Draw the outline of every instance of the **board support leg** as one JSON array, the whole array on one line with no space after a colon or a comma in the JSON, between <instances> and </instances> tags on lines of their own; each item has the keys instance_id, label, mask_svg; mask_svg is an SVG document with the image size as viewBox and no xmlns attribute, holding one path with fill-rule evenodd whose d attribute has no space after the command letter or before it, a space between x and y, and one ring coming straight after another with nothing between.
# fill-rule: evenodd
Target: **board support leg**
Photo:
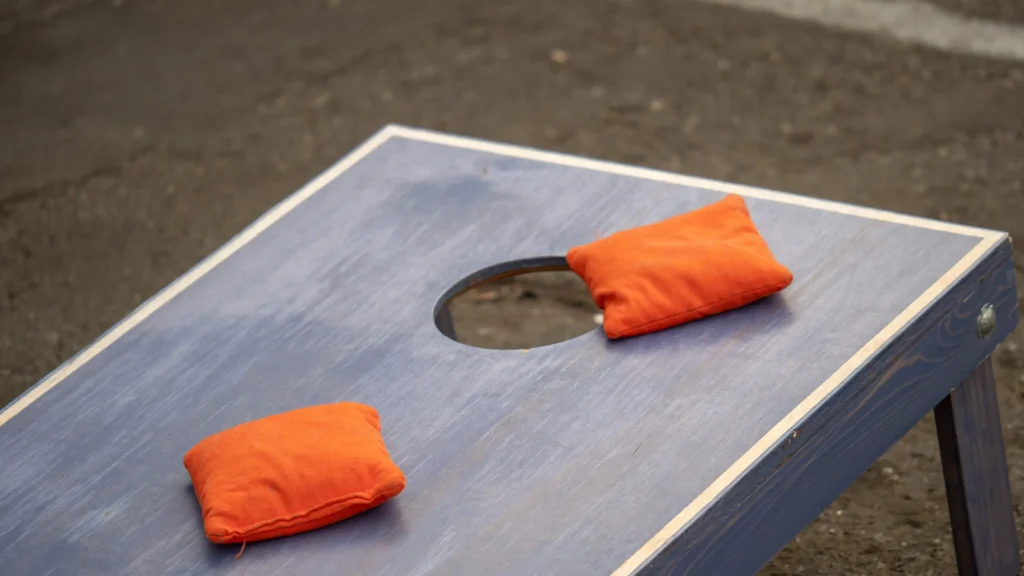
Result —
<instances>
[{"instance_id":1,"label":"board support leg","mask_svg":"<svg viewBox=\"0 0 1024 576\"><path fill-rule=\"evenodd\" d=\"M999 415L991 356L986 359L934 409L958 568L961 576L1007 576L1020 574L1020 553L1018 545L1005 451Z\"/></svg>"}]
</instances>

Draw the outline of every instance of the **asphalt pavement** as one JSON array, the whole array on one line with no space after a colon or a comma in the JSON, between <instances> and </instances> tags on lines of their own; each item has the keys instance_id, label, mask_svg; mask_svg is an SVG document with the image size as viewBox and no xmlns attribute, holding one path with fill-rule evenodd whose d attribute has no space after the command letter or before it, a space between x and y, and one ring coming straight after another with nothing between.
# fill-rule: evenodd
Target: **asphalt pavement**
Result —
<instances>
[{"instance_id":1,"label":"asphalt pavement","mask_svg":"<svg viewBox=\"0 0 1024 576\"><path fill-rule=\"evenodd\" d=\"M852 33L713 3L660 0L512 0L491 3L462 0L184 1L2 0L0 4L0 405L13 398L254 219L386 123L395 122L728 180L1009 231L1024 238L1024 63L903 44L882 35ZM955 574L941 476L930 420L925 420L765 570L764 574ZM996 355L1004 422L1017 506L1024 491L1024 339L1020 330ZM956 13L1024 24L1024 5L1015 1L935 0ZM1024 259L1018 243L1019 282L1024 287Z\"/></svg>"}]
</instances>

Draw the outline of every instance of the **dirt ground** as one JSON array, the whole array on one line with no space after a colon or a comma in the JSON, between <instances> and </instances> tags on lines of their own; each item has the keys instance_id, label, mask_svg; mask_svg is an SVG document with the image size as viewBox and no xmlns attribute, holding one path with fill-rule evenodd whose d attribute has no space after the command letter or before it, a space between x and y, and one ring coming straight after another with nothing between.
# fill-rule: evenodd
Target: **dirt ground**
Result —
<instances>
[{"instance_id":1,"label":"dirt ground","mask_svg":"<svg viewBox=\"0 0 1024 576\"><path fill-rule=\"evenodd\" d=\"M1024 65L945 54L733 9L677 0L509 0L502 2L381 0L145 2L128 0L44 2L5 0L0 12L0 404L13 398L271 206L389 121L780 189L1024 234ZM933 421L928 416L763 570L763 574L956 574ZM556 274L537 279L516 279L477 291L456 303L453 313L461 337L483 346L524 347L566 338L596 327L593 305L574 278ZM1019 527L1024 525L1024 328L995 355L1001 405ZM945 6L1008 21L1023 21L1017 2L942 1Z\"/></svg>"}]
</instances>

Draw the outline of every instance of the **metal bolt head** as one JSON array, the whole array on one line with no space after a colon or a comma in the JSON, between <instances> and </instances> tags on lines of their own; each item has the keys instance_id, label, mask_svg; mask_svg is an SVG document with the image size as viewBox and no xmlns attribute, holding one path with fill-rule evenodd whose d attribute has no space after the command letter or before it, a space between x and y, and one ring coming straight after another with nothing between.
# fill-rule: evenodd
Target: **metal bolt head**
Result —
<instances>
[{"instance_id":1,"label":"metal bolt head","mask_svg":"<svg viewBox=\"0 0 1024 576\"><path fill-rule=\"evenodd\" d=\"M994 307L990 304L986 304L981 309L977 319L977 330L979 337L986 340L992 335L996 327L996 316Z\"/></svg>"}]
</instances>

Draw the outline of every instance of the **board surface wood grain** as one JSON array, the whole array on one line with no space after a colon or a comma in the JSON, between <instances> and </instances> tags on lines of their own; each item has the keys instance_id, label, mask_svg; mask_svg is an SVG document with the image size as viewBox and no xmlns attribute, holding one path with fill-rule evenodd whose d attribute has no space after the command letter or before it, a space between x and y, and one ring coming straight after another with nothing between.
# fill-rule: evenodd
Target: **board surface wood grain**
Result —
<instances>
[{"instance_id":1,"label":"board surface wood grain","mask_svg":"<svg viewBox=\"0 0 1024 576\"><path fill-rule=\"evenodd\" d=\"M0 565L13 574L313 574L344 567L344 574L531 574L722 573L723 566L755 570L942 397L945 379L961 380L1012 328L1017 310L1006 234L795 196L398 127L388 127L282 203L0 413ZM750 213L777 258L795 273L788 290L750 306L659 333L610 343L599 330L560 344L525 351L477 349L452 341L434 325L439 301L480 270L516 260L556 259L594 235L645 224L714 202L730 191L745 194ZM237 548L209 544L181 456L202 437L244 421L299 407L337 401L366 402L380 411L386 445L407 476L407 489L392 502L342 523L303 535L250 545L236 562ZM963 327L983 301L993 304L1001 321L998 335L984 342ZM857 430L877 430L863 449L850 451ZM827 467L838 470L826 478L812 476Z\"/></svg>"}]
</instances>

